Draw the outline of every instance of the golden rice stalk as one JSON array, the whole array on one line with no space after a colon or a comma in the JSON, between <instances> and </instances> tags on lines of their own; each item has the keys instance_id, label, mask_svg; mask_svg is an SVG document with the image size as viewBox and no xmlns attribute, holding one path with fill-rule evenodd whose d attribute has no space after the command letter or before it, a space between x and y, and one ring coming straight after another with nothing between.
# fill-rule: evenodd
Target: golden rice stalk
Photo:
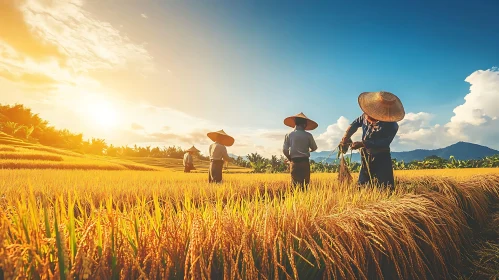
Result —
<instances>
[{"instance_id":1,"label":"golden rice stalk","mask_svg":"<svg viewBox=\"0 0 499 280\"><path fill-rule=\"evenodd\" d=\"M338 181L340 185L348 185L352 183L353 179L350 173L348 166L345 159L343 155L341 155L340 164L339 166Z\"/></svg>"}]
</instances>

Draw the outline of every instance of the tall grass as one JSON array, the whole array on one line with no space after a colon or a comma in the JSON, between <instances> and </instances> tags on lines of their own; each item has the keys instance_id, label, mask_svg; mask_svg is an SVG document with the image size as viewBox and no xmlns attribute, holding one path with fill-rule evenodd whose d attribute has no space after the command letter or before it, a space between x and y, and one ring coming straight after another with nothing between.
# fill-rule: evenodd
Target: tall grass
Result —
<instances>
[{"instance_id":1,"label":"tall grass","mask_svg":"<svg viewBox=\"0 0 499 280\"><path fill-rule=\"evenodd\" d=\"M460 263L462 250L466 245L471 228L481 226L488 214L488 199L499 194L499 176L494 174L460 180L436 177L397 178L399 184L394 194L378 189L359 189L354 186L339 186L333 176L320 174L313 175L313 184L307 192L292 190L288 184L289 178L283 175L228 175L222 185L209 185L205 183L206 176L194 174L187 175L171 172L145 173L58 171L0 171L3 181L0 185L0 265L7 278L14 275L31 279L66 278L91 279L301 279L448 279Z\"/></svg>"}]
</instances>

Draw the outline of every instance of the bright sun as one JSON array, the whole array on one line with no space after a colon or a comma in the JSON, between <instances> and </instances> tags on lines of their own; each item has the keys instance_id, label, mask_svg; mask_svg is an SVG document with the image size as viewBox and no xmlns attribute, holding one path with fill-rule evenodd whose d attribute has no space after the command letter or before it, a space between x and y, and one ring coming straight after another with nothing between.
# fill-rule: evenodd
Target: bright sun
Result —
<instances>
[{"instance_id":1,"label":"bright sun","mask_svg":"<svg viewBox=\"0 0 499 280\"><path fill-rule=\"evenodd\" d=\"M104 128L112 128L118 124L118 113L115 107L111 103L104 101L100 101L102 102L97 102L90 104L87 108L88 117L91 119L92 123L96 124Z\"/></svg>"}]
</instances>

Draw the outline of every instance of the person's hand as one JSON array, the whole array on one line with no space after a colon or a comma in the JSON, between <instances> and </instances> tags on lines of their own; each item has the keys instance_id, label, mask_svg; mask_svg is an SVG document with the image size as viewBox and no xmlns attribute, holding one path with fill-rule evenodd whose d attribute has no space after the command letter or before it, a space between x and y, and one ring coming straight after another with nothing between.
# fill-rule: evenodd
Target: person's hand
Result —
<instances>
[{"instance_id":1,"label":"person's hand","mask_svg":"<svg viewBox=\"0 0 499 280\"><path fill-rule=\"evenodd\" d=\"M352 150L356 150L360 148L364 147L364 143L360 141L359 141L352 143L350 147L351 147Z\"/></svg>"},{"instance_id":2,"label":"person's hand","mask_svg":"<svg viewBox=\"0 0 499 280\"><path fill-rule=\"evenodd\" d=\"M340 153L345 154L350 146L352 142L352 141L349 137L348 139L344 138L340 141L340 142L338 146L340 151Z\"/></svg>"}]
</instances>

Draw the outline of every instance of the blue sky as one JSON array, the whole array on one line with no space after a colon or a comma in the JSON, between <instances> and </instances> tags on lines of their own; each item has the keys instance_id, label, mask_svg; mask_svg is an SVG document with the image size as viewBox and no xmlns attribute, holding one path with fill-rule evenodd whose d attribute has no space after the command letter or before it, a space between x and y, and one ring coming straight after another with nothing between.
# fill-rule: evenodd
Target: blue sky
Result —
<instances>
[{"instance_id":1,"label":"blue sky","mask_svg":"<svg viewBox=\"0 0 499 280\"><path fill-rule=\"evenodd\" d=\"M78 121L79 115L62 119L54 112L67 113L70 103L39 101L41 93L35 96L10 80L9 87L18 90L22 97L5 100L33 104L56 125L68 127L124 144L140 143L171 144L179 140L181 145L197 144L202 147L208 143L198 137L208 129L223 128L241 139L241 146L232 148L242 154L254 149L266 154L278 153L282 140L278 137L288 131L281 122L285 117L302 111L320 124L314 134L325 149L332 148L345 124L361 113L357 105L357 95L364 91L386 90L397 94L402 100L409 115L394 146L395 150L443 146L451 141L466 140L494 146L495 133L490 132L499 108L489 108L499 95L494 66L499 66L499 25L496 21L499 1L215 1L92 1L74 2L72 6L34 6L39 0L27 0L19 8L27 24L35 24L30 18L32 14L65 10L68 15L83 13L86 19L76 23L82 26L100 26L100 29L86 28L70 37L48 38L59 30L50 25L38 27L37 40L53 43L63 54L72 55L71 65L79 65L80 71L60 69L69 72L72 80L85 81L85 85L59 94L71 99L98 100L89 107L116 112L107 116L120 120L113 128L119 132L95 127ZM469 129L483 129L488 137L476 138L461 134ZM70 45L88 44L89 55ZM126 131L132 123L144 127L144 131ZM472 101L481 96L487 96L479 102L463 100L468 94ZM449 141L432 141L442 135ZM73 30L79 29L68 23L64 27ZM484 75L472 75L480 70L487 71ZM47 96L54 96L54 92L47 89ZM452 111L462 105L458 115ZM59 18L63 25L67 18ZM170 127L168 132L159 130ZM89 63L91 55L95 63ZM476 84L474 91L469 87Z\"/></svg>"},{"instance_id":2,"label":"blue sky","mask_svg":"<svg viewBox=\"0 0 499 280\"><path fill-rule=\"evenodd\" d=\"M408 111L431 111L437 114L435 121L447 119L452 115L452 110L468 92L469 85L463 79L477 69L486 69L499 64L499 26L495 14L499 9L498 1L411 1L311 1L167 1L144 10L155 24L162 25L155 35L169 37L170 31L168 17L181 15L191 26L182 33L186 37L178 39L178 45L203 44L210 45L201 53L213 64L211 70L221 77L220 95L228 99L231 104L245 103L246 111L259 108L261 118L250 119L250 124L257 126L268 118L276 119L296 111L304 111L314 116L321 124L327 124L342 115L352 118L359 112L356 106L356 95L362 91L389 90L399 95ZM224 117L222 111L200 110L200 116L213 118ZM236 115L242 105L234 105L232 110ZM239 118L234 118L235 125Z\"/></svg>"}]
</instances>

